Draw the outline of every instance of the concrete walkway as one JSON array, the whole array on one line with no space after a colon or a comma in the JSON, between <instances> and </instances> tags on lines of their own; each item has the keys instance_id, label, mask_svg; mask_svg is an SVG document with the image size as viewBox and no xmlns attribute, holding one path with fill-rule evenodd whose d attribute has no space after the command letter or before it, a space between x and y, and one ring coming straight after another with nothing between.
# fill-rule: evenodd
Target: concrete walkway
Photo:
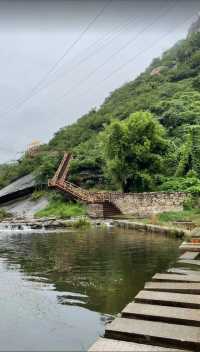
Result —
<instances>
[{"instance_id":1,"label":"concrete walkway","mask_svg":"<svg viewBox=\"0 0 200 352\"><path fill-rule=\"evenodd\" d=\"M185 351L200 351L200 269L199 264L200 250L200 246L184 242L180 248L184 252L179 258L174 267L170 269L165 273L158 273L153 276L152 281L145 284L144 290L140 291L133 301L126 306L122 311L120 316L106 326L105 334L103 338L99 338L97 342L90 348L89 352L112 351L159 352L166 351L176 352Z\"/></svg>"}]
</instances>

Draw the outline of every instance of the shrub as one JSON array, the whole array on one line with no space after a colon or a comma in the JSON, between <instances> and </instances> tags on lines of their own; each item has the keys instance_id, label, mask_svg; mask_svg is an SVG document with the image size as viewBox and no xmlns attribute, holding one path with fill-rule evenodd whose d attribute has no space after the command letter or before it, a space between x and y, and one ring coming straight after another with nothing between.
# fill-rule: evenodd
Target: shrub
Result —
<instances>
[{"instance_id":1,"label":"shrub","mask_svg":"<svg viewBox=\"0 0 200 352\"><path fill-rule=\"evenodd\" d=\"M37 201L38 200L47 194L46 193L46 192L41 190L39 191L37 191L37 190L33 192L31 196L31 200L33 201Z\"/></svg>"},{"instance_id":2,"label":"shrub","mask_svg":"<svg viewBox=\"0 0 200 352\"><path fill-rule=\"evenodd\" d=\"M12 217L12 214L8 212L4 209L0 209L0 221L5 220L3 219L8 218Z\"/></svg>"},{"instance_id":3,"label":"shrub","mask_svg":"<svg viewBox=\"0 0 200 352\"><path fill-rule=\"evenodd\" d=\"M81 218L77 220L73 223L73 227L76 228L81 228L90 227L91 225L90 221L86 218Z\"/></svg>"},{"instance_id":4,"label":"shrub","mask_svg":"<svg viewBox=\"0 0 200 352\"><path fill-rule=\"evenodd\" d=\"M183 206L184 208L184 210L186 210L199 209L200 207L200 199L199 194L195 193L197 194L192 194L188 195L188 196L184 202Z\"/></svg>"},{"instance_id":5,"label":"shrub","mask_svg":"<svg viewBox=\"0 0 200 352\"><path fill-rule=\"evenodd\" d=\"M196 177L170 177L165 179L167 180L161 185L159 189L162 191L179 191L195 193L200 193L200 180Z\"/></svg>"}]
</instances>

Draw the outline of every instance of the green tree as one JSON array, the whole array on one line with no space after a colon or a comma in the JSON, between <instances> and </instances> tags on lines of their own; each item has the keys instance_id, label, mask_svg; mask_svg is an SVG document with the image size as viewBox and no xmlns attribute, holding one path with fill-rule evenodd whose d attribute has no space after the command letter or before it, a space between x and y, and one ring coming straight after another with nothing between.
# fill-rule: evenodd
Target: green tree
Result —
<instances>
[{"instance_id":1,"label":"green tree","mask_svg":"<svg viewBox=\"0 0 200 352\"><path fill-rule=\"evenodd\" d=\"M186 176L189 171L193 170L196 174L196 176L200 178L200 125L198 125L194 126L188 127L189 130L185 139L186 140L184 144L180 147L179 152L179 161L175 176Z\"/></svg>"},{"instance_id":2,"label":"green tree","mask_svg":"<svg viewBox=\"0 0 200 352\"><path fill-rule=\"evenodd\" d=\"M124 192L132 191L144 191L151 190L154 188L156 176L162 169L163 156L165 155L168 145L163 127L159 123L149 112L137 112L130 115L128 119L120 122L115 120L108 126L102 134L102 145L104 145L104 153L106 161L106 171Z\"/></svg>"},{"instance_id":3,"label":"green tree","mask_svg":"<svg viewBox=\"0 0 200 352\"><path fill-rule=\"evenodd\" d=\"M196 173L199 178L200 178L200 125L196 125L198 126L193 126L191 129L191 152L192 164L192 168Z\"/></svg>"},{"instance_id":4,"label":"green tree","mask_svg":"<svg viewBox=\"0 0 200 352\"><path fill-rule=\"evenodd\" d=\"M176 132L176 128L182 125L189 124L194 125L200 123L200 93L191 89L187 91L176 93L172 98L161 101L157 106L157 114L160 115L160 120L164 126L168 128L169 132L174 135Z\"/></svg>"}]
</instances>

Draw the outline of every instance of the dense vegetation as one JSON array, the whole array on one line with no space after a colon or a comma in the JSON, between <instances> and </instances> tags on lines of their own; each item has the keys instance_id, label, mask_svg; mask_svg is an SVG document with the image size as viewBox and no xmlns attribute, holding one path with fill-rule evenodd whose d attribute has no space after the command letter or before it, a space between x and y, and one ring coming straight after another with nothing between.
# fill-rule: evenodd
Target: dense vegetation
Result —
<instances>
[{"instance_id":1,"label":"dense vegetation","mask_svg":"<svg viewBox=\"0 0 200 352\"><path fill-rule=\"evenodd\" d=\"M12 214L3 209L0 209L0 221L1 221L8 218L12 217Z\"/></svg>"},{"instance_id":2,"label":"dense vegetation","mask_svg":"<svg viewBox=\"0 0 200 352\"><path fill-rule=\"evenodd\" d=\"M65 150L72 151L74 159L71 163L71 180L88 188L112 189L128 191L159 190L181 190L195 192L200 192L200 37L200 33L191 33L186 39L179 42L159 58L154 59L151 65L136 79L123 86L112 93L98 110L94 109L70 126L65 127L59 130L48 144L41 147L39 153L34 157L24 155L18 162L0 167L0 187L21 176L33 171L38 178L44 181L53 174Z\"/></svg>"}]
</instances>

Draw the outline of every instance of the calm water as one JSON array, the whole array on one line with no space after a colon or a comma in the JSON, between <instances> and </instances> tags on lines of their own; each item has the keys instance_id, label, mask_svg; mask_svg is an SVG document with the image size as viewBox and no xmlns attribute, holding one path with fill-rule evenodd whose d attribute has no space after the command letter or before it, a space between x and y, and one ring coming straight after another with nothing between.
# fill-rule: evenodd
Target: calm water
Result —
<instances>
[{"instance_id":1,"label":"calm water","mask_svg":"<svg viewBox=\"0 0 200 352\"><path fill-rule=\"evenodd\" d=\"M0 350L32 350L36 351L49 350L59 351L64 350L75 351L86 350L104 330L105 323L123 308L137 293L143 286L145 281L149 280L154 273L165 269L177 259L179 241L157 235L137 233L137 232L114 229L112 230L92 230L51 234L0 234Z\"/></svg>"}]
</instances>

